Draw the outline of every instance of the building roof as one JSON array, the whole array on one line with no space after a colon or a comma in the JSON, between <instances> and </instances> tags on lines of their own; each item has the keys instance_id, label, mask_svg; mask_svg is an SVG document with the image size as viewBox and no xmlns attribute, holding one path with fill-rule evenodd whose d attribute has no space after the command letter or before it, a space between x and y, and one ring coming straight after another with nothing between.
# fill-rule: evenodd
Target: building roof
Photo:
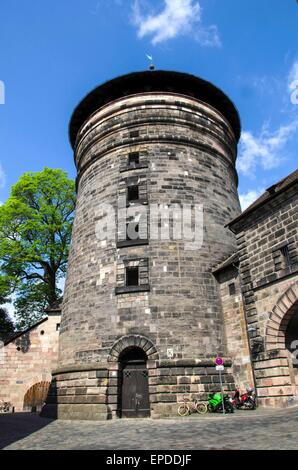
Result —
<instances>
[{"instance_id":1,"label":"building roof","mask_svg":"<svg viewBox=\"0 0 298 470\"><path fill-rule=\"evenodd\" d=\"M44 322L47 321L49 316L61 311L62 302L63 298L61 298L51 304L47 309L45 309L46 316L26 329L24 330L11 333L8 338L4 341L4 345L6 345L16 340L16 339L29 332Z\"/></svg>"},{"instance_id":2,"label":"building roof","mask_svg":"<svg viewBox=\"0 0 298 470\"><path fill-rule=\"evenodd\" d=\"M232 265L236 264L239 260L239 256L238 252L235 252L219 264L214 267L212 271L213 274L215 274Z\"/></svg>"},{"instance_id":3,"label":"building roof","mask_svg":"<svg viewBox=\"0 0 298 470\"><path fill-rule=\"evenodd\" d=\"M226 225L230 228L238 222L245 219L246 217L257 209L261 207L292 186L298 182L298 169L293 172L275 184L270 187L255 201L245 210L237 217L230 222L230 223Z\"/></svg>"},{"instance_id":4,"label":"building roof","mask_svg":"<svg viewBox=\"0 0 298 470\"><path fill-rule=\"evenodd\" d=\"M90 116L92 114L106 104L119 98L139 93L154 92L171 92L193 97L207 103L219 111L229 122L234 132L236 140L240 140L241 126L239 115L235 106L229 98L218 88L209 82L195 76L185 73L170 71L143 71L133 73L118 77L104 83L96 88L84 98L76 108L72 116L69 127L69 133L71 145L74 148L78 132L81 127Z\"/></svg>"},{"instance_id":5,"label":"building roof","mask_svg":"<svg viewBox=\"0 0 298 470\"><path fill-rule=\"evenodd\" d=\"M60 312L62 308L62 305L63 297L61 297L54 302L47 308L45 310L46 313L51 314L51 312Z\"/></svg>"},{"instance_id":6,"label":"building roof","mask_svg":"<svg viewBox=\"0 0 298 470\"><path fill-rule=\"evenodd\" d=\"M5 346L10 343L16 340L16 339L29 332L41 324L48 320L48 316L45 317L24 330L12 333L10 336L4 343Z\"/></svg>"}]
</instances>

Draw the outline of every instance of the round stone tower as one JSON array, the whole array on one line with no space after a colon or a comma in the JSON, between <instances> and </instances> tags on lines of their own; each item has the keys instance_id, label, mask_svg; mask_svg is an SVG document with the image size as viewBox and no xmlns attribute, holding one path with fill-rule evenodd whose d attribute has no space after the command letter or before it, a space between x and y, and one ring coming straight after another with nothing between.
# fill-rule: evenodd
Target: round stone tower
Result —
<instances>
[{"instance_id":1,"label":"round stone tower","mask_svg":"<svg viewBox=\"0 0 298 470\"><path fill-rule=\"evenodd\" d=\"M204 394L214 389L216 381L213 361L217 354L226 355L220 299L212 268L236 250L235 238L225 225L240 213L235 165L240 129L238 113L230 100L215 86L194 76L168 71L149 71L126 75L107 82L90 93L75 110L70 123L70 137L78 173L77 184L77 204L64 297L60 336L59 369L53 372L53 381L47 407L56 408L60 418L102 419L125 416L164 416L177 414L177 404L184 393ZM227 390L234 380L228 367L225 381Z\"/></svg>"}]
</instances>

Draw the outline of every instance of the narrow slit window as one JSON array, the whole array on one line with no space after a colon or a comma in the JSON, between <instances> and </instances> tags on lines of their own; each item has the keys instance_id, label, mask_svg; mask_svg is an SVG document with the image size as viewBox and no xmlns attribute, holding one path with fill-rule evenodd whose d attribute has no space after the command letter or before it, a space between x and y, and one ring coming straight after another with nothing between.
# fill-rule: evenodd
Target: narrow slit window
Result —
<instances>
[{"instance_id":1,"label":"narrow slit window","mask_svg":"<svg viewBox=\"0 0 298 470\"><path fill-rule=\"evenodd\" d=\"M132 185L134 186L129 186L127 189L127 198L128 202L130 202L137 201L139 198L139 187L136 185Z\"/></svg>"},{"instance_id":2,"label":"narrow slit window","mask_svg":"<svg viewBox=\"0 0 298 470\"><path fill-rule=\"evenodd\" d=\"M133 167L139 164L139 154L138 152L134 152L129 154L129 166Z\"/></svg>"},{"instance_id":3,"label":"narrow slit window","mask_svg":"<svg viewBox=\"0 0 298 470\"><path fill-rule=\"evenodd\" d=\"M281 256L282 268L284 269L291 266L291 259L288 246L285 246L280 249Z\"/></svg>"},{"instance_id":4,"label":"narrow slit window","mask_svg":"<svg viewBox=\"0 0 298 470\"><path fill-rule=\"evenodd\" d=\"M127 267L126 270L126 286L138 286L139 284L139 268L137 267Z\"/></svg>"},{"instance_id":5,"label":"narrow slit window","mask_svg":"<svg viewBox=\"0 0 298 470\"><path fill-rule=\"evenodd\" d=\"M235 295L236 291L235 283L231 283L230 285L229 283L229 295L231 296Z\"/></svg>"}]
</instances>

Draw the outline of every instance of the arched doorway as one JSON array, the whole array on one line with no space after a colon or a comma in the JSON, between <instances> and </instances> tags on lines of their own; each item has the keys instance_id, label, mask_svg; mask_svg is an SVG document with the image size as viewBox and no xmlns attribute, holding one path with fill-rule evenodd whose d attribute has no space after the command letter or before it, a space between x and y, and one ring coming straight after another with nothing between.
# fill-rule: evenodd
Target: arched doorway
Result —
<instances>
[{"instance_id":1,"label":"arched doorway","mask_svg":"<svg viewBox=\"0 0 298 470\"><path fill-rule=\"evenodd\" d=\"M282 294L273 308L268 321L266 329L266 350L269 360L279 355L282 360L287 355L287 367L284 363L283 374L274 379L279 381L278 389L283 396L298 395L298 364L296 363L298 358L298 282L296 281ZM267 372L271 373L271 370ZM284 383L282 384L283 379Z\"/></svg>"},{"instance_id":2,"label":"arched doorway","mask_svg":"<svg viewBox=\"0 0 298 470\"><path fill-rule=\"evenodd\" d=\"M24 397L24 401L23 410L31 412L40 412L46 400L48 392L50 386L50 382L43 381L45 382L40 382L33 385L26 393Z\"/></svg>"},{"instance_id":3,"label":"arched doorway","mask_svg":"<svg viewBox=\"0 0 298 470\"><path fill-rule=\"evenodd\" d=\"M292 308L292 314L289 321L285 331L285 345L289 355L289 363L290 375L292 380L292 384L296 387L296 392L298 395L298 302L296 302Z\"/></svg>"},{"instance_id":4,"label":"arched doorway","mask_svg":"<svg viewBox=\"0 0 298 470\"><path fill-rule=\"evenodd\" d=\"M150 416L149 392L147 362L147 355L140 347L129 347L122 352L119 357L120 366L121 382L119 401L119 409L121 417L130 418L134 418L138 417L142 418Z\"/></svg>"}]
</instances>

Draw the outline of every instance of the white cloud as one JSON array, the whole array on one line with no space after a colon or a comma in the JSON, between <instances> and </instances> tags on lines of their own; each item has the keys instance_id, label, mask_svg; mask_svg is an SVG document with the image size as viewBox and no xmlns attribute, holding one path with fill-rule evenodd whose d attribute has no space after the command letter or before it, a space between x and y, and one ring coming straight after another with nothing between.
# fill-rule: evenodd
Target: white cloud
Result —
<instances>
[{"instance_id":1,"label":"white cloud","mask_svg":"<svg viewBox=\"0 0 298 470\"><path fill-rule=\"evenodd\" d=\"M255 201L265 190L263 189L261 190L251 190L243 194L239 194L239 196L241 207L243 211Z\"/></svg>"},{"instance_id":2,"label":"white cloud","mask_svg":"<svg viewBox=\"0 0 298 470\"><path fill-rule=\"evenodd\" d=\"M133 6L133 22L138 28L138 37L142 38L146 36L151 36L151 41L153 45L172 39L180 35L191 34L202 46L221 46L219 35L215 25L204 27L202 24L202 9L199 3L192 0L164 0L163 11L153 14L144 14L141 9L139 0L135 0Z\"/></svg>"},{"instance_id":3,"label":"white cloud","mask_svg":"<svg viewBox=\"0 0 298 470\"><path fill-rule=\"evenodd\" d=\"M3 305L3 307L6 309L9 316L14 323L15 321L15 311L14 307L12 303L8 303Z\"/></svg>"},{"instance_id":4,"label":"white cloud","mask_svg":"<svg viewBox=\"0 0 298 470\"><path fill-rule=\"evenodd\" d=\"M6 175L2 167L1 162L0 165L0 189L4 187L6 183Z\"/></svg>"},{"instance_id":5,"label":"white cloud","mask_svg":"<svg viewBox=\"0 0 298 470\"><path fill-rule=\"evenodd\" d=\"M291 103L297 106L298 104L298 60L295 61L289 73L288 78L288 88L291 95L290 100L291 98Z\"/></svg>"},{"instance_id":6,"label":"white cloud","mask_svg":"<svg viewBox=\"0 0 298 470\"><path fill-rule=\"evenodd\" d=\"M294 83L298 81L298 59L293 65L289 73L288 78L288 87L290 91L297 86Z\"/></svg>"},{"instance_id":7,"label":"white cloud","mask_svg":"<svg viewBox=\"0 0 298 470\"><path fill-rule=\"evenodd\" d=\"M248 176L254 176L257 167L260 167L265 170L271 169L280 165L283 160L282 152L285 146L294 135L298 129L298 120L297 118L288 124L280 127L280 128L273 132L269 130L267 125L263 126L260 135L256 136L250 131L243 131L240 143L239 152L238 165L237 165L240 172Z\"/></svg>"},{"instance_id":8,"label":"white cloud","mask_svg":"<svg viewBox=\"0 0 298 470\"><path fill-rule=\"evenodd\" d=\"M276 95L278 93L282 93L284 88L284 81L277 77L270 75L265 75L261 76L255 76L246 80L248 84L252 86L260 95L272 94Z\"/></svg>"}]
</instances>

